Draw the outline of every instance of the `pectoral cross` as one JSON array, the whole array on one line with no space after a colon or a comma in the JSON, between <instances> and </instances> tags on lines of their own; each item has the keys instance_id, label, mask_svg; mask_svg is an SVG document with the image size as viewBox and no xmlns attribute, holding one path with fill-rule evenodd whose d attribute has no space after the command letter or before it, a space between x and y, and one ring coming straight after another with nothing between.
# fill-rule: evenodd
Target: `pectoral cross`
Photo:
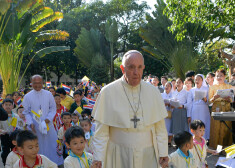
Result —
<instances>
[{"instance_id":1,"label":"pectoral cross","mask_svg":"<svg viewBox=\"0 0 235 168\"><path fill-rule=\"evenodd\" d=\"M134 117L130 120L134 122L134 128L138 127L137 126L137 122L141 120L138 118L137 117L135 114Z\"/></svg>"}]
</instances>

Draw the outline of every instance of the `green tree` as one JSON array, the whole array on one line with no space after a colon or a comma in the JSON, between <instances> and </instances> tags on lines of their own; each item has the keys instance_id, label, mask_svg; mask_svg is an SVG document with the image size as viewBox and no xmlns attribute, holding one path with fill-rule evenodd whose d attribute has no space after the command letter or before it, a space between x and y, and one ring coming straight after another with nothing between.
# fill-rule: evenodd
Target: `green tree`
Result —
<instances>
[{"instance_id":1,"label":"green tree","mask_svg":"<svg viewBox=\"0 0 235 168\"><path fill-rule=\"evenodd\" d=\"M216 30L218 31L209 30L204 26L197 24L188 23L185 25L187 29L187 37L181 41L177 41L175 37L176 34L172 34L167 28L173 24L163 13L164 8L165 9L166 5L162 0L158 0L158 5L156 5L156 11L153 12L153 17L147 14L147 18L148 24L141 29L141 36L145 41L149 43L149 45L143 47L144 50L152 55L162 62L168 70L172 70L176 72L177 77L185 78L185 72L189 70L195 70L196 66L196 61L195 63L196 58L200 55L201 45L202 44L206 45L207 41L214 36L218 34L224 33L224 30Z\"/></svg>"},{"instance_id":2,"label":"green tree","mask_svg":"<svg viewBox=\"0 0 235 168\"><path fill-rule=\"evenodd\" d=\"M115 19L111 20L113 21L109 20L107 21L105 27L105 32L106 30L105 35L106 39L110 44L110 51L111 55L110 60L110 73L111 81L115 80L114 79L114 64L113 60L114 52L114 46L116 42L117 44L118 36L118 27L117 23Z\"/></svg>"},{"instance_id":3,"label":"green tree","mask_svg":"<svg viewBox=\"0 0 235 168\"><path fill-rule=\"evenodd\" d=\"M96 82L98 84L106 83L109 82L108 72L108 68L106 60L103 57L103 56L98 53L92 58L92 63L91 65L90 72L89 76L91 80Z\"/></svg>"},{"instance_id":4,"label":"green tree","mask_svg":"<svg viewBox=\"0 0 235 168\"><path fill-rule=\"evenodd\" d=\"M224 33L222 37L230 38L235 39L235 22L234 20L235 12L234 8L235 4L235 0L214 0L216 1L208 0L185 0L181 1L175 0L166 0L167 5L165 11L166 15L174 22L170 26L170 30L175 33L178 40L181 40L186 37L187 29L185 25L187 23L192 23L201 24L206 27L210 30L214 30L220 28L225 28L228 30Z\"/></svg>"},{"instance_id":5,"label":"green tree","mask_svg":"<svg viewBox=\"0 0 235 168\"><path fill-rule=\"evenodd\" d=\"M9 93L16 91L21 81L22 80L18 81L23 58L28 54L33 51L33 46L37 43L45 42L45 41L54 39L55 40L60 40L64 41L69 36L67 32L63 31L55 30L42 30L46 25L56 20L63 18L63 14L59 12L55 12L51 9L44 6L42 1L36 0L24 0L17 3L13 2L4 17L1 18L0 23L0 27L5 27L5 29L1 29L0 53L1 55L0 70L0 74L2 78L3 82L3 88L4 94ZM49 53L67 50L69 48L65 46L48 46L44 48L41 48L35 52L38 57L42 57ZM29 61L29 65L30 64L34 57ZM22 77L25 76L23 72Z\"/></svg>"}]
</instances>

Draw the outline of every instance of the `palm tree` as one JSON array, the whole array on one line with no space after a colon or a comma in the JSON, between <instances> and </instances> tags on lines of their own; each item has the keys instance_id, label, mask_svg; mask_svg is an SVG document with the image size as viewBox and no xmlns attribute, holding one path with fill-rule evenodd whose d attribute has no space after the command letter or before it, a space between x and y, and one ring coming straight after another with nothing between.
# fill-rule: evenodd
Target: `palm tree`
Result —
<instances>
[{"instance_id":1,"label":"palm tree","mask_svg":"<svg viewBox=\"0 0 235 168\"><path fill-rule=\"evenodd\" d=\"M0 73L3 83L3 94L11 93L17 90L19 85L21 81L24 76L24 72L21 76L21 80L19 78L22 61L24 56L33 52L33 48L36 43L40 43L49 40L60 40L64 41L68 38L69 34L67 32L58 30L43 30L46 25L56 20L59 20L63 18L63 14L60 12L54 12L51 8L45 7L41 0L23 0L19 1L14 1L10 3L10 7L5 14L1 15L0 22L0 60ZM35 53L28 65L29 65L35 56L43 57L47 54L60 51L69 50L69 47L65 46L49 46L41 49ZM23 71L26 72L27 68Z\"/></svg>"}]
</instances>

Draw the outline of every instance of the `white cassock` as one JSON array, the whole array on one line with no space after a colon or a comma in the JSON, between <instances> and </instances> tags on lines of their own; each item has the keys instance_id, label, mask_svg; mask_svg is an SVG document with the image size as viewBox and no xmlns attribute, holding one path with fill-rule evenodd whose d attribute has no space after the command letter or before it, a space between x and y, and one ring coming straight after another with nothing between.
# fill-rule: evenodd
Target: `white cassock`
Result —
<instances>
[{"instance_id":1,"label":"white cassock","mask_svg":"<svg viewBox=\"0 0 235 168\"><path fill-rule=\"evenodd\" d=\"M94 152L93 156L93 160L103 161L103 168L144 168L142 167L155 168L160 167L159 161L159 157L164 157L168 155L168 137L164 119L168 115L160 93L154 86L150 85L145 82L141 81L141 83L135 87L129 86L123 77L102 88L93 110L93 115L96 122L96 131L92 143ZM130 120L133 119L135 112L136 110L136 115L139 120L137 123L137 128L134 128L134 122Z\"/></svg>"},{"instance_id":2,"label":"white cassock","mask_svg":"<svg viewBox=\"0 0 235 168\"><path fill-rule=\"evenodd\" d=\"M39 91L33 90L26 94L23 101L24 110L23 113L25 115L28 125L34 124L35 126L36 133L38 138L39 148L39 154L45 155L47 157L51 160L59 165L63 164L63 158L62 156L58 156L56 150L57 144L56 139L57 141L57 135L53 124L53 120L56 113L56 106L55 101L51 93L50 92L43 89ZM49 128L49 131L47 131L47 134L42 134L39 130L39 125L37 121L35 120L35 116L32 112L32 110L37 113L39 113L40 108L42 110L42 114L39 120L44 121L45 119L49 119L50 123L48 124Z\"/></svg>"}]
</instances>

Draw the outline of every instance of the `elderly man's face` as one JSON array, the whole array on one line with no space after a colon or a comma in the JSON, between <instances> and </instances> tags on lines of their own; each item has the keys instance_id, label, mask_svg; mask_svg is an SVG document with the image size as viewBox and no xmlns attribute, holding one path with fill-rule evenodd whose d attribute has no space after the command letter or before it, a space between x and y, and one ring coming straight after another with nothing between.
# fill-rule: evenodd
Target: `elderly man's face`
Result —
<instances>
[{"instance_id":1,"label":"elderly man's face","mask_svg":"<svg viewBox=\"0 0 235 168\"><path fill-rule=\"evenodd\" d=\"M137 86L140 82L142 78L144 68L145 68L143 57L140 54L136 53L131 53L128 59L127 59L124 67L122 66L121 65L122 72L124 75L125 79L126 79L128 84L132 86Z\"/></svg>"},{"instance_id":2,"label":"elderly man's face","mask_svg":"<svg viewBox=\"0 0 235 168\"><path fill-rule=\"evenodd\" d=\"M43 82L42 78L38 77L34 77L32 80L32 88L33 86L34 90L39 91L41 90L43 86Z\"/></svg>"}]
</instances>

